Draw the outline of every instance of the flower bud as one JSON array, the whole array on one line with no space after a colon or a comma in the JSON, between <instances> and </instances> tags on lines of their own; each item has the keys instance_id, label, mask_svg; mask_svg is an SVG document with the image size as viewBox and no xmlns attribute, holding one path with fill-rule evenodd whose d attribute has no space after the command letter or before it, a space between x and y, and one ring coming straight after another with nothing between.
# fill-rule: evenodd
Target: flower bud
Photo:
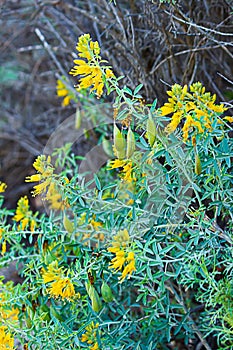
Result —
<instances>
[{"instance_id":1,"label":"flower bud","mask_svg":"<svg viewBox=\"0 0 233 350\"><path fill-rule=\"evenodd\" d=\"M110 287L109 286L106 282L103 282L102 286L101 287L101 293L104 301L107 302L111 302L113 299L114 298Z\"/></svg>"},{"instance_id":2,"label":"flower bud","mask_svg":"<svg viewBox=\"0 0 233 350\"><path fill-rule=\"evenodd\" d=\"M135 138L134 134L129 126L127 137L127 158L129 159L133 154L135 150Z\"/></svg>"}]
</instances>

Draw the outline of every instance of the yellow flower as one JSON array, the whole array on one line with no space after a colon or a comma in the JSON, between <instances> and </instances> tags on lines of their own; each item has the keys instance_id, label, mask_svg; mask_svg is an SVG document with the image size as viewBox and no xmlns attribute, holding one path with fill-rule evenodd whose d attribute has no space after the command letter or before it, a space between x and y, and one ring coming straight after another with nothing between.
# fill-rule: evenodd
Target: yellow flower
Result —
<instances>
[{"instance_id":1,"label":"yellow flower","mask_svg":"<svg viewBox=\"0 0 233 350\"><path fill-rule=\"evenodd\" d=\"M107 68L106 70L106 74L105 72L106 76L107 80L109 78L114 77L114 74L111 69Z\"/></svg>"},{"instance_id":2,"label":"yellow flower","mask_svg":"<svg viewBox=\"0 0 233 350\"><path fill-rule=\"evenodd\" d=\"M63 209L69 205L63 200L61 195L58 191L54 182L51 182L48 188L48 190L45 199L48 200L49 204L49 206L51 209L60 210L65 210Z\"/></svg>"},{"instance_id":3,"label":"yellow flower","mask_svg":"<svg viewBox=\"0 0 233 350\"><path fill-rule=\"evenodd\" d=\"M46 172L48 165L50 165L51 161L51 157L49 156L48 156L46 161L46 157L45 155L41 155L37 157L33 164L33 166L38 172L42 174Z\"/></svg>"},{"instance_id":4,"label":"yellow flower","mask_svg":"<svg viewBox=\"0 0 233 350\"><path fill-rule=\"evenodd\" d=\"M54 261L48 265L47 269L46 271L43 267L42 270L42 276L44 283L48 283L59 279L63 272L63 270L62 268L58 268L58 261L56 260Z\"/></svg>"},{"instance_id":5,"label":"yellow flower","mask_svg":"<svg viewBox=\"0 0 233 350\"><path fill-rule=\"evenodd\" d=\"M116 159L114 160L109 162L109 169L113 169L122 167L126 164L127 160L122 160Z\"/></svg>"},{"instance_id":6,"label":"yellow flower","mask_svg":"<svg viewBox=\"0 0 233 350\"><path fill-rule=\"evenodd\" d=\"M124 279L128 276L129 279L133 271L136 271L135 264L134 252L129 252L127 257L126 260L128 263L125 267L122 273L121 280L119 281L123 282Z\"/></svg>"},{"instance_id":7,"label":"yellow flower","mask_svg":"<svg viewBox=\"0 0 233 350\"><path fill-rule=\"evenodd\" d=\"M91 39L90 34L85 34L81 36L80 36L79 40L77 44L76 49L79 53L79 56L88 59L86 60L90 60L93 56L94 55L99 55L100 51L99 45L97 41L96 42L92 42Z\"/></svg>"},{"instance_id":8,"label":"yellow flower","mask_svg":"<svg viewBox=\"0 0 233 350\"><path fill-rule=\"evenodd\" d=\"M133 166L132 161L128 161L128 163L124 166L122 171L123 175L122 177L124 181L129 182L136 181L136 178L132 176Z\"/></svg>"},{"instance_id":9,"label":"yellow flower","mask_svg":"<svg viewBox=\"0 0 233 350\"><path fill-rule=\"evenodd\" d=\"M223 118L225 120L231 123L233 123L233 117L229 116L227 116Z\"/></svg>"},{"instance_id":10,"label":"yellow flower","mask_svg":"<svg viewBox=\"0 0 233 350\"><path fill-rule=\"evenodd\" d=\"M0 350L14 350L14 340L13 336L9 333L7 331L7 327L5 326L0 326Z\"/></svg>"},{"instance_id":11,"label":"yellow flower","mask_svg":"<svg viewBox=\"0 0 233 350\"><path fill-rule=\"evenodd\" d=\"M29 208L29 201L27 197L28 196L24 196L19 199L17 205L16 213L12 220L14 220L21 223L21 228L23 231L30 222L30 231L34 231L36 224L35 218L32 213L32 212ZM20 230L20 225L19 228Z\"/></svg>"},{"instance_id":12,"label":"yellow flower","mask_svg":"<svg viewBox=\"0 0 233 350\"><path fill-rule=\"evenodd\" d=\"M5 191L7 187L6 183L0 181L0 193L6 192Z\"/></svg>"},{"instance_id":13,"label":"yellow flower","mask_svg":"<svg viewBox=\"0 0 233 350\"><path fill-rule=\"evenodd\" d=\"M57 92L57 96L60 97L64 97L63 101L62 102L62 106L64 107L70 104L70 102L72 99L76 99L74 98L74 94L69 91L66 86L62 80L58 79L57 82L56 88Z\"/></svg>"},{"instance_id":14,"label":"yellow flower","mask_svg":"<svg viewBox=\"0 0 233 350\"><path fill-rule=\"evenodd\" d=\"M98 350L99 348L97 341L95 344L94 342L94 345L90 347L90 350Z\"/></svg>"},{"instance_id":15,"label":"yellow flower","mask_svg":"<svg viewBox=\"0 0 233 350\"><path fill-rule=\"evenodd\" d=\"M133 271L136 271L135 262L135 257L134 252L129 250L130 238L127 230L126 229L118 232L118 234L114 236L113 237L112 247L108 247L108 251L115 254L115 258L112 259L109 268L114 269L117 271L122 271L122 274L120 278L120 283L122 283L126 277L130 278L130 275L131 277Z\"/></svg>"},{"instance_id":16,"label":"yellow flower","mask_svg":"<svg viewBox=\"0 0 233 350\"><path fill-rule=\"evenodd\" d=\"M114 160L109 162L108 169L123 168L120 172L122 177L123 181L127 182L131 182L136 181L135 175L134 177L133 174L133 163L132 161L127 159L123 160L116 159Z\"/></svg>"},{"instance_id":17,"label":"yellow flower","mask_svg":"<svg viewBox=\"0 0 233 350\"><path fill-rule=\"evenodd\" d=\"M76 76L80 76L79 81L78 90L82 89L86 89L92 86L90 92L95 91L98 98L102 96L103 92L104 84L105 80L114 77L114 75L111 69L102 65L102 61L100 55L100 49L99 45L97 41L93 42L89 34L85 34L80 37L75 50L79 51L78 56L84 59L75 59L74 62L75 66L70 70L69 74ZM87 62L84 60L86 58Z\"/></svg>"},{"instance_id":18,"label":"yellow flower","mask_svg":"<svg viewBox=\"0 0 233 350\"><path fill-rule=\"evenodd\" d=\"M44 267L41 272L44 284L45 283L51 283L49 288L47 289L49 294L53 297L56 298L61 297L63 300L66 299L70 301L72 300L76 293L75 292L74 286L64 269L62 267L58 268L58 264L57 260L49 264L49 265L46 271Z\"/></svg>"},{"instance_id":19,"label":"yellow flower","mask_svg":"<svg viewBox=\"0 0 233 350\"><path fill-rule=\"evenodd\" d=\"M90 224L92 228L96 231L98 231L100 228L101 227L103 226L101 222L95 221L95 216L92 217L94 218L90 220Z\"/></svg>"},{"instance_id":20,"label":"yellow flower","mask_svg":"<svg viewBox=\"0 0 233 350\"><path fill-rule=\"evenodd\" d=\"M116 257L111 260L111 265L109 265L109 268L112 268L118 271L119 270L121 270L126 260L126 255L124 250L120 250L115 248L114 251L116 255ZM111 251L111 248L108 248L109 251Z\"/></svg>"},{"instance_id":21,"label":"yellow flower","mask_svg":"<svg viewBox=\"0 0 233 350\"><path fill-rule=\"evenodd\" d=\"M163 116L165 116L174 112L174 105L171 103L165 103L164 106L163 106L160 108L162 113L160 114Z\"/></svg>"},{"instance_id":22,"label":"yellow flower","mask_svg":"<svg viewBox=\"0 0 233 350\"><path fill-rule=\"evenodd\" d=\"M6 253L6 241L4 240L2 244L1 252L2 256Z\"/></svg>"},{"instance_id":23,"label":"yellow flower","mask_svg":"<svg viewBox=\"0 0 233 350\"><path fill-rule=\"evenodd\" d=\"M217 114L222 114L226 109L223 104L215 105L216 95L212 95L208 92L205 92L205 89L200 82L190 85L190 92L189 92L186 84L183 89L179 84L172 85L172 91L167 91L168 96L170 96L167 103L164 104L161 108L161 115L164 116L172 114L170 123L166 126L166 133L172 133L177 129L183 119L185 119L184 125L182 129L183 135L183 141L187 142L190 132L192 137L198 135L205 135L206 132L211 132L213 129L213 125L216 125L216 119L220 125L217 119L219 115Z\"/></svg>"},{"instance_id":24,"label":"yellow flower","mask_svg":"<svg viewBox=\"0 0 233 350\"><path fill-rule=\"evenodd\" d=\"M89 349L92 350L99 350L99 348L97 340L97 334L96 330L98 329L99 325L99 323L94 324L93 320L85 329L86 331L83 335L82 333L81 340L82 342L86 342L90 345Z\"/></svg>"},{"instance_id":25,"label":"yellow flower","mask_svg":"<svg viewBox=\"0 0 233 350\"><path fill-rule=\"evenodd\" d=\"M64 299L71 300L75 295L74 285L73 284L68 277L67 277L54 281L51 285L51 286L48 290L50 295L55 298L61 297L64 301Z\"/></svg>"},{"instance_id":26,"label":"yellow flower","mask_svg":"<svg viewBox=\"0 0 233 350\"><path fill-rule=\"evenodd\" d=\"M39 155L33 164L33 166L37 171L39 174L32 175L26 177L25 182L37 182L41 181L43 182L39 184L35 186L34 187L33 196L46 192L47 189L53 180L53 173L54 169L51 163L51 157L49 156L48 155L47 160L45 155Z\"/></svg>"},{"instance_id":27,"label":"yellow flower","mask_svg":"<svg viewBox=\"0 0 233 350\"><path fill-rule=\"evenodd\" d=\"M179 111L174 113L171 119L171 121L166 128L166 130L169 134L170 133L174 132L177 128L181 120L182 114L183 113Z\"/></svg>"}]
</instances>

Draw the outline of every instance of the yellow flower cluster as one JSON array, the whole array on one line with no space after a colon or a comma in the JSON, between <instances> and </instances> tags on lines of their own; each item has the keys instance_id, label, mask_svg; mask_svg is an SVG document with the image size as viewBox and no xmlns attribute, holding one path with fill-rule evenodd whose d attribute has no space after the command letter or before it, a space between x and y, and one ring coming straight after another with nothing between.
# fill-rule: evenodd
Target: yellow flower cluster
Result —
<instances>
[{"instance_id":1,"label":"yellow flower cluster","mask_svg":"<svg viewBox=\"0 0 233 350\"><path fill-rule=\"evenodd\" d=\"M49 208L52 209L59 210L63 210L69 206L67 202L64 200L63 200L61 195L58 190L57 191L56 184L53 182L52 181L50 185L48 188L47 193L45 198L48 202L49 204Z\"/></svg>"},{"instance_id":2,"label":"yellow flower cluster","mask_svg":"<svg viewBox=\"0 0 233 350\"><path fill-rule=\"evenodd\" d=\"M75 59L74 61L75 65L68 74L75 76L82 76L79 79L80 84L78 86L78 90L85 89L92 87L90 92L95 91L98 98L100 98L103 93L104 83L107 79L114 77L114 75L111 69L100 64L105 62L101 60L100 53L100 49L99 45L97 41L93 42L89 34L85 34L80 36L79 40L75 49L79 52L78 56L84 59Z\"/></svg>"},{"instance_id":3,"label":"yellow flower cluster","mask_svg":"<svg viewBox=\"0 0 233 350\"><path fill-rule=\"evenodd\" d=\"M70 92L65 84L62 80L58 79L57 82L56 88L57 92L57 96L60 97L64 97L63 101L62 102L62 106L64 107L70 104L70 101L75 99L74 94Z\"/></svg>"},{"instance_id":4,"label":"yellow flower cluster","mask_svg":"<svg viewBox=\"0 0 233 350\"><path fill-rule=\"evenodd\" d=\"M133 163L131 160L127 159L123 160L117 159L114 160L109 162L109 169L111 169L122 168L121 172L121 176L124 182L131 182L136 181L136 177L133 174Z\"/></svg>"},{"instance_id":5,"label":"yellow flower cluster","mask_svg":"<svg viewBox=\"0 0 233 350\"><path fill-rule=\"evenodd\" d=\"M0 350L14 350L14 339L10 333L8 332L7 331L7 327L5 326L0 326Z\"/></svg>"},{"instance_id":6,"label":"yellow flower cluster","mask_svg":"<svg viewBox=\"0 0 233 350\"><path fill-rule=\"evenodd\" d=\"M112 247L108 247L108 251L115 254L115 258L112 259L109 267L114 269L117 271L122 271L122 274L120 278L120 282L123 282L126 277L130 278L130 275L131 277L133 271L136 271L135 263L135 259L134 252L129 250L130 237L129 236L128 232L125 228L124 230L120 230L113 238Z\"/></svg>"},{"instance_id":7,"label":"yellow flower cluster","mask_svg":"<svg viewBox=\"0 0 233 350\"><path fill-rule=\"evenodd\" d=\"M66 300L72 301L75 295L75 291L74 286L69 277L68 276L68 272L65 271L62 267L58 268L58 261L56 260L49 264L46 270L43 267L42 271L42 275L43 281L45 284L50 283L50 285L48 289L47 290L50 295L54 298L59 298L60 296L63 300L67 299Z\"/></svg>"},{"instance_id":8,"label":"yellow flower cluster","mask_svg":"<svg viewBox=\"0 0 233 350\"><path fill-rule=\"evenodd\" d=\"M205 89L200 82L198 82L191 85L189 92L187 85L183 87L178 84L173 85L171 91L167 91L168 96L170 96L167 103L166 103L161 107L162 117L172 113L171 121L166 128L167 133L173 133L184 119L183 128L182 126L183 141L187 142L190 132L192 136L212 131L219 115L221 115L226 109L223 104L215 105L216 95L212 95L208 92L205 92Z\"/></svg>"},{"instance_id":9,"label":"yellow flower cluster","mask_svg":"<svg viewBox=\"0 0 233 350\"><path fill-rule=\"evenodd\" d=\"M89 344L89 349L92 350L99 350L99 348L97 340L97 333L96 329L100 326L99 325L98 323L94 324L93 320L85 329L86 331L83 335L82 333L81 341L86 343Z\"/></svg>"},{"instance_id":10,"label":"yellow flower cluster","mask_svg":"<svg viewBox=\"0 0 233 350\"><path fill-rule=\"evenodd\" d=\"M24 230L29 223L30 231L34 231L36 224L35 217L30 209L29 205L29 201L26 195L25 197L22 197L18 200L16 212L15 216L13 218L16 222L20 222L21 225L17 228Z\"/></svg>"},{"instance_id":11,"label":"yellow flower cluster","mask_svg":"<svg viewBox=\"0 0 233 350\"><path fill-rule=\"evenodd\" d=\"M25 180L27 182L42 182L38 185L34 186L33 196L35 196L42 193L46 191L49 185L50 185L53 178L52 176L53 176L54 169L51 164L51 157L49 156L48 155L47 160L45 155L41 155L36 158L36 159L33 164L33 167L37 170L38 174L27 176Z\"/></svg>"},{"instance_id":12,"label":"yellow flower cluster","mask_svg":"<svg viewBox=\"0 0 233 350\"><path fill-rule=\"evenodd\" d=\"M7 321L7 323L11 323L13 326L18 320L19 310L7 304L6 302L12 295L12 289L14 288L13 283L12 281L5 283L4 284L1 280L0 283L0 323L3 321ZM8 330L7 326L0 324L0 350L11 350L15 349L14 346L14 339L12 335L8 332Z\"/></svg>"},{"instance_id":13,"label":"yellow flower cluster","mask_svg":"<svg viewBox=\"0 0 233 350\"><path fill-rule=\"evenodd\" d=\"M54 168L51 163L51 156L46 157L45 155L39 155L33 164L33 167L37 170L37 174L26 177L25 182L40 182L40 184L34 186L33 197L39 194L46 193L45 200L48 200L50 209L62 210L69 205L63 200L61 195L57 189L56 185L55 180ZM70 181L67 179L65 179L65 183L68 183Z\"/></svg>"},{"instance_id":14,"label":"yellow flower cluster","mask_svg":"<svg viewBox=\"0 0 233 350\"><path fill-rule=\"evenodd\" d=\"M6 183L0 181L0 193L6 192L5 191L7 187Z\"/></svg>"}]
</instances>

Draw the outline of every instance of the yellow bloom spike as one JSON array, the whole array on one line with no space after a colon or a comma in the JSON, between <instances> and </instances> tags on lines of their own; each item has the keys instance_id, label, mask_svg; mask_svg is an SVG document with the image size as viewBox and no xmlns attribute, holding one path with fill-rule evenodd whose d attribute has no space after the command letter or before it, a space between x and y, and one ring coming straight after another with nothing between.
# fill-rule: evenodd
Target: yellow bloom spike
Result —
<instances>
[{"instance_id":1,"label":"yellow bloom spike","mask_svg":"<svg viewBox=\"0 0 233 350\"><path fill-rule=\"evenodd\" d=\"M127 257L126 260L128 263L125 267L122 273L122 275L120 279L120 282L121 284L128 275L128 280L134 271L136 271L135 263L134 252L129 252Z\"/></svg>"},{"instance_id":2,"label":"yellow bloom spike","mask_svg":"<svg viewBox=\"0 0 233 350\"><path fill-rule=\"evenodd\" d=\"M75 292L74 286L73 284L67 276L64 276L65 272L63 268L62 267L58 268L58 264L57 260L49 264L49 265L45 271L44 267L41 272L44 284L51 283L50 287L48 288L48 292L52 297L56 298L61 297L63 300L66 299L70 301L72 300L76 293Z\"/></svg>"},{"instance_id":3,"label":"yellow bloom spike","mask_svg":"<svg viewBox=\"0 0 233 350\"><path fill-rule=\"evenodd\" d=\"M120 283L124 281L124 279L128 276L129 279L133 272L134 271L136 271L135 263L135 259L134 252L132 251L128 251L128 247L130 243L130 239L128 231L125 228L124 230L120 230L113 238L112 247L108 247L108 251L115 254L115 258L112 259L109 268L114 269L117 271L122 271L122 274L120 278Z\"/></svg>"},{"instance_id":4,"label":"yellow bloom spike","mask_svg":"<svg viewBox=\"0 0 233 350\"><path fill-rule=\"evenodd\" d=\"M110 68L102 65L104 61L101 60L100 53L100 49L99 45L97 41L93 42L89 34L83 34L79 39L76 48L79 53L78 56L83 59L74 59L74 67L70 70L69 74L75 76L79 76L79 83L77 86L77 90L86 89L91 88L90 92L94 91L99 99L103 93L104 84L108 79L115 78L114 74Z\"/></svg>"},{"instance_id":5,"label":"yellow bloom spike","mask_svg":"<svg viewBox=\"0 0 233 350\"><path fill-rule=\"evenodd\" d=\"M34 231L36 224L35 218L33 215L32 211L30 210L29 203L27 196L24 196L19 199L17 204L16 213L12 220L14 220L21 223L21 229L24 231L28 224L30 224L30 230L33 231Z\"/></svg>"},{"instance_id":6,"label":"yellow bloom spike","mask_svg":"<svg viewBox=\"0 0 233 350\"><path fill-rule=\"evenodd\" d=\"M182 129L184 143L188 141L189 135L191 137L212 132L217 121L218 127L222 128L221 124L217 118L227 109L223 104L215 105L216 95L212 95L208 92L205 92L205 89L200 82L191 84L189 93L187 85L183 87L177 84L173 85L171 91L166 91L169 97L168 100L160 109L162 117L172 114L170 123L167 125L166 130L169 133L174 132L179 126L183 118L184 120L184 125Z\"/></svg>"},{"instance_id":7,"label":"yellow bloom spike","mask_svg":"<svg viewBox=\"0 0 233 350\"><path fill-rule=\"evenodd\" d=\"M83 335L82 333L81 340L83 342L85 342L90 345L89 349L92 350L99 350L99 348L97 340L97 330L99 326L99 323L94 324L93 320L85 329L86 332Z\"/></svg>"},{"instance_id":8,"label":"yellow bloom spike","mask_svg":"<svg viewBox=\"0 0 233 350\"><path fill-rule=\"evenodd\" d=\"M45 155L39 155L33 164L33 167L37 170L38 174L31 175L26 177L25 182L37 182L41 181L41 183L35 186L34 187L33 196L46 192L46 191L53 180L53 173L54 169L51 163L51 157L49 156L48 155L47 160Z\"/></svg>"},{"instance_id":9,"label":"yellow bloom spike","mask_svg":"<svg viewBox=\"0 0 233 350\"><path fill-rule=\"evenodd\" d=\"M109 264L109 268L112 268L118 271L121 270L124 264L126 259L125 258L125 252L123 250L119 250L115 253L116 255L116 257L112 259L111 264L110 266Z\"/></svg>"}]
</instances>

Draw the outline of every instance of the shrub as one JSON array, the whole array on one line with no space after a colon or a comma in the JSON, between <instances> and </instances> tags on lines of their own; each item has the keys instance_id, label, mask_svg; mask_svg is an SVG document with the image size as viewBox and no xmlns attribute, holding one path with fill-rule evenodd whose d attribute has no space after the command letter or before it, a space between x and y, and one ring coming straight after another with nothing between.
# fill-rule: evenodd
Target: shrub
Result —
<instances>
[{"instance_id":1,"label":"shrub","mask_svg":"<svg viewBox=\"0 0 233 350\"><path fill-rule=\"evenodd\" d=\"M144 101L140 93L142 83L133 90L126 86L121 87L121 77L117 77L108 62L102 59L98 42L92 40L88 33L79 38L77 46L77 57L69 74L79 77L76 92L70 91L63 76L59 79L57 87L58 95L64 98L62 103L65 107L72 99L87 104L85 90L91 89L93 102L95 94L99 100L99 105L103 104L102 95L115 95L112 120L102 118L93 125L93 133L103 145L108 161L99 148L94 148L94 158L100 157L88 179L84 160L72 153L72 143L56 149L51 155L39 155L33 164L35 174L27 176L26 182L34 182L33 196L42 196L46 210L44 214L32 213L27 196L20 198L15 211L4 208L4 198L1 194L0 228L2 249L1 267L15 263L23 283L1 282L1 312L0 333L3 349L13 349L13 338L23 344L25 349L121 349L168 349L171 344L184 344L199 342L207 349L211 349L215 340L219 349L232 349L232 198L232 154L233 146L230 129L233 118L225 115L227 109L223 103L216 104L216 96L206 91L200 81L185 87L175 83L168 92L168 101L159 108L156 100L149 104ZM86 125L85 116L80 119L79 108L75 116L77 130ZM109 137L113 132L113 158ZM0 183L0 190L3 194L7 185Z\"/></svg>"}]
</instances>

